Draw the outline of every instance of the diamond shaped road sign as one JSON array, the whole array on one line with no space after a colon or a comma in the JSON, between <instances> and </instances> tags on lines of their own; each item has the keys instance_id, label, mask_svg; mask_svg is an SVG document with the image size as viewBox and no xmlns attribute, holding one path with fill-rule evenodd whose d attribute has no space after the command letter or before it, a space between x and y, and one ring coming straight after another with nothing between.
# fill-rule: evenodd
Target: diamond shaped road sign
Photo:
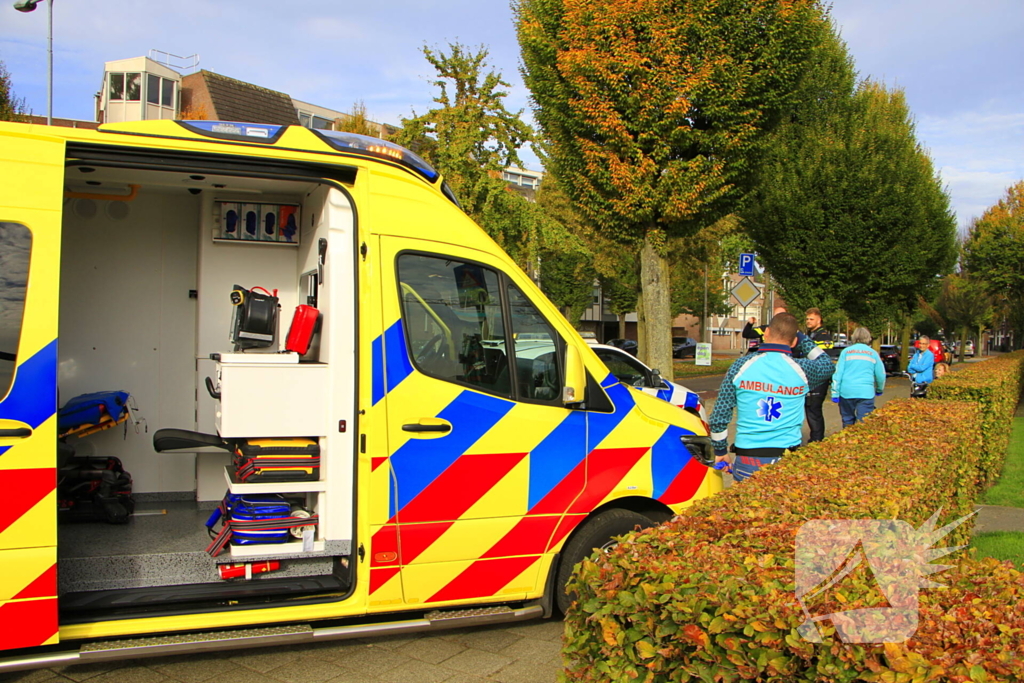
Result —
<instances>
[{"instance_id":1,"label":"diamond shaped road sign","mask_svg":"<svg viewBox=\"0 0 1024 683\"><path fill-rule=\"evenodd\" d=\"M757 286L748 278L744 276L731 290L732 296L739 302L741 306L746 307L760 296L760 292Z\"/></svg>"}]
</instances>

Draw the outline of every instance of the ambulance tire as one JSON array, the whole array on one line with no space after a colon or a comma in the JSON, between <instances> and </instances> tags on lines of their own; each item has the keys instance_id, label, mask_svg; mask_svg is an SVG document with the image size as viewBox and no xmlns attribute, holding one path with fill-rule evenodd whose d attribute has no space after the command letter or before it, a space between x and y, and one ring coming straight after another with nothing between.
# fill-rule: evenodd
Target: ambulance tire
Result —
<instances>
[{"instance_id":1,"label":"ambulance tire","mask_svg":"<svg viewBox=\"0 0 1024 683\"><path fill-rule=\"evenodd\" d=\"M636 527L645 528L655 525L653 520L639 513L622 509L609 509L594 516L575 532L561 554L555 586L555 605L564 616L575 598L575 594L567 593L566 587L576 565L589 556L596 549L608 550L615 546L612 538L633 531Z\"/></svg>"}]
</instances>

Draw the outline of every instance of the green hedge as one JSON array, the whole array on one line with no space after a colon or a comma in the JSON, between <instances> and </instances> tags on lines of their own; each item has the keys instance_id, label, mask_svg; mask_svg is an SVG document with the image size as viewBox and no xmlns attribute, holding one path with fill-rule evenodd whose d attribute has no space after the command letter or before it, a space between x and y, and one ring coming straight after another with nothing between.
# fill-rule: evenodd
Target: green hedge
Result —
<instances>
[{"instance_id":1,"label":"green hedge","mask_svg":"<svg viewBox=\"0 0 1024 683\"><path fill-rule=\"evenodd\" d=\"M981 421L984 446L979 465L978 484L983 488L990 486L1002 471L1010 434L1010 422L1019 401L1024 384L1024 351L1014 353L967 365L935 381L929 391L929 398L969 401L977 403L982 409Z\"/></svg>"},{"instance_id":2,"label":"green hedge","mask_svg":"<svg viewBox=\"0 0 1024 683\"><path fill-rule=\"evenodd\" d=\"M973 510L982 440L979 407L969 401L893 400L862 423L818 444L811 444L720 495L697 502L686 514L660 527L628 535L614 550L582 562L570 586L580 596L566 618L564 681L877 681L891 683L926 681L1024 680L1024 577L1007 566L965 559L955 569L938 575L935 580L953 587L921 591L920 625L914 638L899 646L842 644L827 625L824 643L814 644L798 635L805 616L795 594L795 538L801 524L810 519L901 519L918 528L939 507L944 524ZM819 615L881 605L877 584L851 573L849 582L814 607ZM970 522L954 530L939 546L963 544L969 535Z\"/></svg>"}]
</instances>

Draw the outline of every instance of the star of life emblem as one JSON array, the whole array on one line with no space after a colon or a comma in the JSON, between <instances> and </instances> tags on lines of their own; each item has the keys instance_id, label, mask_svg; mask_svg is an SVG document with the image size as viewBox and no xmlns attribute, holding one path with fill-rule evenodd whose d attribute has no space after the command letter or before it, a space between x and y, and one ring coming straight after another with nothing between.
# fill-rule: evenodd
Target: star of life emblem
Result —
<instances>
[{"instance_id":1,"label":"star of life emblem","mask_svg":"<svg viewBox=\"0 0 1024 683\"><path fill-rule=\"evenodd\" d=\"M782 403L771 397L769 397L758 401L757 416L762 418L769 423L782 417Z\"/></svg>"}]
</instances>

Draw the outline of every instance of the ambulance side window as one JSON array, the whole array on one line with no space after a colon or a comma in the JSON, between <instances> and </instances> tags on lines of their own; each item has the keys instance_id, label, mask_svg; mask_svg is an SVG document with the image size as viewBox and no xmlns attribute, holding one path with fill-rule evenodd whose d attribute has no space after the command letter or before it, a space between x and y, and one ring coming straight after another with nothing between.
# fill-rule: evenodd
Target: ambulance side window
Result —
<instances>
[{"instance_id":1,"label":"ambulance side window","mask_svg":"<svg viewBox=\"0 0 1024 683\"><path fill-rule=\"evenodd\" d=\"M0 222L0 398L5 397L11 386L16 365L18 348L22 324L28 277L29 259L31 248L31 232L20 224Z\"/></svg>"},{"instance_id":2,"label":"ambulance side window","mask_svg":"<svg viewBox=\"0 0 1024 683\"><path fill-rule=\"evenodd\" d=\"M559 339L553 329L537 309L515 285L510 283L507 289L512 333L514 341L516 374L518 379L518 398L546 402L558 400L561 390L561 374L559 370Z\"/></svg>"},{"instance_id":3,"label":"ambulance side window","mask_svg":"<svg viewBox=\"0 0 1024 683\"><path fill-rule=\"evenodd\" d=\"M470 386L505 397L512 396L505 328L501 305L500 279L495 271L478 264L406 252L398 257L397 266L403 318L413 363L418 370L432 377Z\"/></svg>"}]
</instances>

